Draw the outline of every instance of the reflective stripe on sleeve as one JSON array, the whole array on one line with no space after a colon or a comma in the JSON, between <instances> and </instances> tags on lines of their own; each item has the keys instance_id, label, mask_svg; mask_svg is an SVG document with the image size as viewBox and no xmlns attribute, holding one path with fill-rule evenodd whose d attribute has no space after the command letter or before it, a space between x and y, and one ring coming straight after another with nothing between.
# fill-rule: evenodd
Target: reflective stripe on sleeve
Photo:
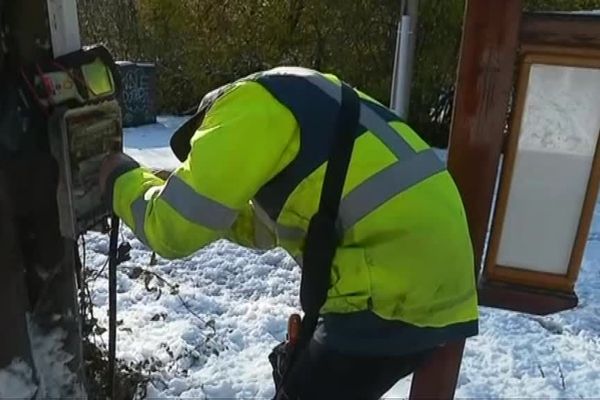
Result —
<instances>
[{"instance_id":1,"label":"reflective stripe on sleeve","mask_svg":"<svg viewBox=\"0 0 600 400\"><path fill-rule=\"evenodd\" d=\"M144 244L149 247L149 246L145 232L145 219L148 202L143 195L135 200L132 205L131 209L134 221L134 232L137 238Z\"/></svg>"},{"instance_id":2,"label":"reflective stripe on sleeve","mask_svg":"<svg viewBox=\"0 0 600 400\"><path fill-rule=\"evenodd\" d=\"M177 176L171 176L162 191L160 198L163 200L186 220L213 230L227 230L232 226L238 215L238 211L200 194Z\"/></svg>"}]
</instances>

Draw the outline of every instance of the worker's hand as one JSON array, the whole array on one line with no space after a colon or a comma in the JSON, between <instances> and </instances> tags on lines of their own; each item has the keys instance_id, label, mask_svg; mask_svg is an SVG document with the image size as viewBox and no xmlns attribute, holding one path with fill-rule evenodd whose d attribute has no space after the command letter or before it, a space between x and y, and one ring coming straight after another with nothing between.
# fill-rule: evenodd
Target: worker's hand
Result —
<instances>
[{"instance_id":1,"label":"worker's hand","mask_svg":"<svg viewBox=\"0 0 600 400\"><path fill-rule=\"evenodd\" d=\"M112 172L119 166L128 163L135 162L132 158L120 152L109 154L103 161L99 173L99 182L100 188L102 193L105 193L107 181Z\"/></svg>"}]
</instances>

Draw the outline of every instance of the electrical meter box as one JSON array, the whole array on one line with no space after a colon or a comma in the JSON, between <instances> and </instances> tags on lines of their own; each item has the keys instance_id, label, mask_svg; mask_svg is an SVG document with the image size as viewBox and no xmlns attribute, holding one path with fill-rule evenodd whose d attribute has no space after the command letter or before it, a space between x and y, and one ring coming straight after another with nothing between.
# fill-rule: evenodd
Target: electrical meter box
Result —
<instances>
[{"instance_id":1,"label":"electrical meter box","mask_svg":"<svg viewBox=\"0 0 600 400\"><path fill-rule=\"evenodd\" d=\"M61 179L59 184L58 197L61 231L64 236L74 238L88 230L103 230L110 211L104 202L99 187L98 174L102 160L112 151L121 150L122 131L121 126L121 114L119 104L115 101L107 101L102 103L74 108L57 110L50 121L50 129L52 152L59 162Z\"/></svg>"},{"instance_id":2,"label":"electrical meter box","mask_svg":"<svg viewBox=\"0 0 600 400\"><path fill-rule=\"evenodd\" d=\"M61 232L64 237L75 239L87 230L105 230L111 210L106 205L99 187L98 173L103 159L111 152L122 150L122 118L118 98L121 86L117 68L109 52L100 45L70 53L47 62L30 72L32 94L47 116L50 149L59 166L60 174L57 196L58 200Z\"/></svg>"}]
</instances>

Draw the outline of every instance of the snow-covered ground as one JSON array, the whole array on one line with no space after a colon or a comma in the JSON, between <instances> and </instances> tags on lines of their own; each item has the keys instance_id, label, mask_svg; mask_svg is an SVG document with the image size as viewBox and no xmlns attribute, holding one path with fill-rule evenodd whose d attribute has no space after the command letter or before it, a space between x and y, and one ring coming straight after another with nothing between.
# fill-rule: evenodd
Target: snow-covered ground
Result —
<instances>
[{"instance_id":1,"label":"snow-covered ground","mask_svg":"<svg viewBox=\"0 0 600 400\"><path fill-rule=\"evenodd\" d=\"M121 359L133 362L158 362L159 367L148 389L148 397L186 397L214 399L268 399L273 393L270 368L267 358L270 349L284 338L287 316L298 308L297 296L300 273L292 259L282 250L262 252L246 249L225 241L216 242L187 259L174 261L158 259L156 266L150 266L151 253L124 227L122 237L132 243L132 260L121 265L118 277L118 319L124 322L119 326L117 353ZM459 398L591 398L600 396L600 208L597 208L577 289L581 305L575 309L543 318L481 307L481 334L467 341L457 392ZM178 164L168 148L168 140L174 127L183 122L183 118L160 118L157 125L125 130L125 151L147 165L171 168ZM87 267L98 271L105 263L108 246L107 236L92 233L87 236ZM107 297L107 281L104 273L93 284L93 298L101 323L106 323ZM407 397L410 385L410 377L398 383L388 394L387 398Z\"/></svg>"},{"instance_id":2,"label":"snow-covered ground","mask_svg":"<svg viewBox=\"0 0 600 400\"><path fill-rule=\"evenodd\" d=\"M172 170L177 166L179 162L169 147L169 140L174 130L186 121L188 117L161 116L157 116L157 124L147 125L137 128L124 128L124 142L123 144L125 152L139 161L147 164L157 169Z\"/></svg>"}]
</instances>

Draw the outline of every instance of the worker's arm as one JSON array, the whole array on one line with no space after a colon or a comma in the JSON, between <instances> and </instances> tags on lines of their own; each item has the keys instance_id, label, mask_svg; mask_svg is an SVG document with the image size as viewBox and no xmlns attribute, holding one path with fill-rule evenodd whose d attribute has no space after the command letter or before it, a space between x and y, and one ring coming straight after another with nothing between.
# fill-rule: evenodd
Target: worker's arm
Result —
<instances>
[{"instance_id":1,"label":"worker's arm","mask_svg":"<svg viewBox=\"0 0 600 400\"><path fill-rule=\"evenodd\" d=\"M193 137L190 155L165 181L133 162L122 163L107 181L108 191L113 181L112 202L114 210L145 244L165 258L177 258L189 255L209 243L220 238L228 238L244 245L252 245L253 239L252 211L248 203L260 188L286 166L295 156L299 145L296 124L293 116L287 109L273 99L270 94L257 83L247 82L237 86L214 103L208 112L201 126Z\"/></svg>"}]
</instances>

